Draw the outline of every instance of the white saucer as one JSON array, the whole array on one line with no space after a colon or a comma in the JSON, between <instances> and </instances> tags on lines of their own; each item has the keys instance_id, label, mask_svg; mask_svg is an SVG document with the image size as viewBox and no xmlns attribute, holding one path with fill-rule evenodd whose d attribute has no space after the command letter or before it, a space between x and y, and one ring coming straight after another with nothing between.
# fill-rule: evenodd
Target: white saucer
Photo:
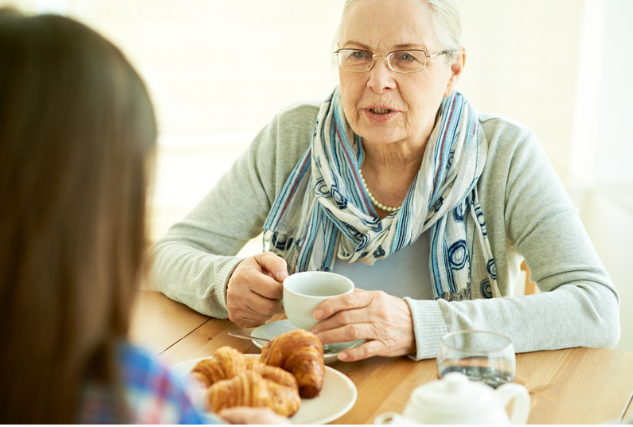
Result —
<instances>
[{"instance_id":1,"label":"white saucer","mask_svg":"<svg viewBox=\"0 0 633 427\"><path fill-rule=\"evenodd\" d=\"M319 396L311 399L301 399L301 406L298 412L288 419L294 424L324 424L333 421L347 413L353 406L357 399L357 390L353 382L346 376L340 372L330 367L326 366L323 386ZM177 373L184 376L188 375L195 365L200 361L207 358L200 358L179 363L173 366L173 370ZM244 356L259 357L259 355L246 355Z\"/></svg>"},{"instance_id":2,"label":"white saucer","mask_svg":"<svg viewBox=\"0 0 633 427\"><path fill-rule=\"evenodd\" d=\"M299 329L286 319L265 324L255 329L251 333L251 337L261 338L270 340L281 334L297 329ZM337 356L340 351L356 347L364 343L366 340L357 340L353 341L328 344L324 346L324 363L330 363L338 360ZM260 348L265 344L265 341L253 340L255 345Z\"/></svg>"}]
</instances>

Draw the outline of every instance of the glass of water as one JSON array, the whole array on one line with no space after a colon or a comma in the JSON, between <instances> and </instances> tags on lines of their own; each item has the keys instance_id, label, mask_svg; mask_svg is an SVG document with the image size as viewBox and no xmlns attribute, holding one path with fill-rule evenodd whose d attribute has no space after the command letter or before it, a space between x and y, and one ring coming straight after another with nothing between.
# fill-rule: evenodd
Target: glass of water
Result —
<instances>
[{"instance_id":1,"label":"glass of water","mask_svg":"<svg viewBox=\"0 0 633 427\"><path fill-rule=\"evenodd\" d=\"M511 341L506 336L492 332L469 330L449 332L442 338L437 359L438 374L440 378L450 372L459 372L465 374L470 380L482 382L494 388L514 380L515 372L515 352Z\"/></svg>"}]
</instances>

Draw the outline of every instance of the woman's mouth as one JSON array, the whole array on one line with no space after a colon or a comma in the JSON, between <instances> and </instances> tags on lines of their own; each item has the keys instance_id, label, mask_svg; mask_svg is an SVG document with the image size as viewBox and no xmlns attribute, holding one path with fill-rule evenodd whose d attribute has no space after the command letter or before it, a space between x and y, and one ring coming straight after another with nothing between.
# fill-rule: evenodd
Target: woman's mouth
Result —
<instances>
[{"instance_id":1,"label":"woman's mouth","mask_svg":"<svg viewBox=\"0 0 633 427\"><path fill-rule=\"evenodd\" d=\"M363 110L367 119L372 122L386 122L390 120L394 116L398 113L398 111L380 106L376 107L364 108Z\"/></svg>"}]
</instances>

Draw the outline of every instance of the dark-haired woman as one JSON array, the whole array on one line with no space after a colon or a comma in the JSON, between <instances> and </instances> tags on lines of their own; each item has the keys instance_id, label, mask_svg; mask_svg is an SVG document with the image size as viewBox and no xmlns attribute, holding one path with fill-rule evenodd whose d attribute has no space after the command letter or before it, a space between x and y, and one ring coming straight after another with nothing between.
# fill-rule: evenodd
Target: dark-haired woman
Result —
<instances>
[{"instance_id":1,"label":"dark-haired woman","mask_svg":"<svg viewBox=\"0 0 633 427\"><path fill-rule=\"evenodd\" d=\"M144 270L146 193L156 136L155 116L144 82L119 50L97 33L73 19L52 15L27 16L11 9L0 9L0 335L3 344L0 353L0 423L52 424L57 423L203 423L202 408L192 403L185 380L176 376L144 350L127 342L131 303ZM268 410L235 409L225 414L228 420L240 422L285 422Z\"/></svg>"}]
</instances>

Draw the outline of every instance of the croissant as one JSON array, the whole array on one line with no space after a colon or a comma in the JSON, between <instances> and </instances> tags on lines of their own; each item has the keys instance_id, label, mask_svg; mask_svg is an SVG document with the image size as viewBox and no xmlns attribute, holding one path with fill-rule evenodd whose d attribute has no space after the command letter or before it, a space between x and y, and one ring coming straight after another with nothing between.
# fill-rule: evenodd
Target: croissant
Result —
<instances>
[{"instance_id":1,"label":"croissant","mask_svg":"<svg viewBox=\"0 0 633 427\"><path fill-rule=\"evenodd\" d=\"M281 386L292 388L298 394L298 384L296 379L293 374L286 371L278 367L266 365L254 359L256 362L252 364L251 370L259 375L263 378L271 381Z\"/></svg>"},{"instance_id":2,"label":"croissant","mask_svg":"<svg viewBox=\"0 0 633 427\"><path fill-rule=\"evenodd\" d=\"M260 360L267 365L277 366L293 374L298 384L300 397L311 398L317 396L322 389L325 373L324 357L322 343L315 335L308 331L300 329L279 335L263 346Z\"/></svg>"},{"instance_id":3,"label":"croissant","mask_svg":"<svg viewBox=\"0 0 633 427\"><path fill-rule=\"evenodd\" d=\"M245 358L242 353L228 346L224 346L219 349L209 358L198 362L191 372L190 375L202 383L207 388L218 381L232 378L246 370L246 363Z\"/></svg>"},{"instance_id":4,"label":"croissant","mask_svg":"<svg viewBox=\"0 0 633 427\"><path fill-rule=\"evenodd\" d=\"M189 374L208 388L208 403L215 412L225 408L236 406L269 407L280 415L289 416L297 412L301 403L296 379L292 374L280 368L263 364L256 357L246 357L238 351L230 347L225 346L217 350L212 356L197 363Z\"/></svg>"},{"instance_id":5,"label":"croissant","mask_svg":"<svg viewBox=\"0 0 633 427\"><path fill-rule=\"evenodd\" d=\"M287 417L294 415L300 408L301 402L296 387L285 386L266 379L255 370L248 370L232 378L217 382L210 387L208 396L210 408L216 413L223 409L238 406L261 407L268 407L278 414Z\"/></svg>"}]
</instances>

